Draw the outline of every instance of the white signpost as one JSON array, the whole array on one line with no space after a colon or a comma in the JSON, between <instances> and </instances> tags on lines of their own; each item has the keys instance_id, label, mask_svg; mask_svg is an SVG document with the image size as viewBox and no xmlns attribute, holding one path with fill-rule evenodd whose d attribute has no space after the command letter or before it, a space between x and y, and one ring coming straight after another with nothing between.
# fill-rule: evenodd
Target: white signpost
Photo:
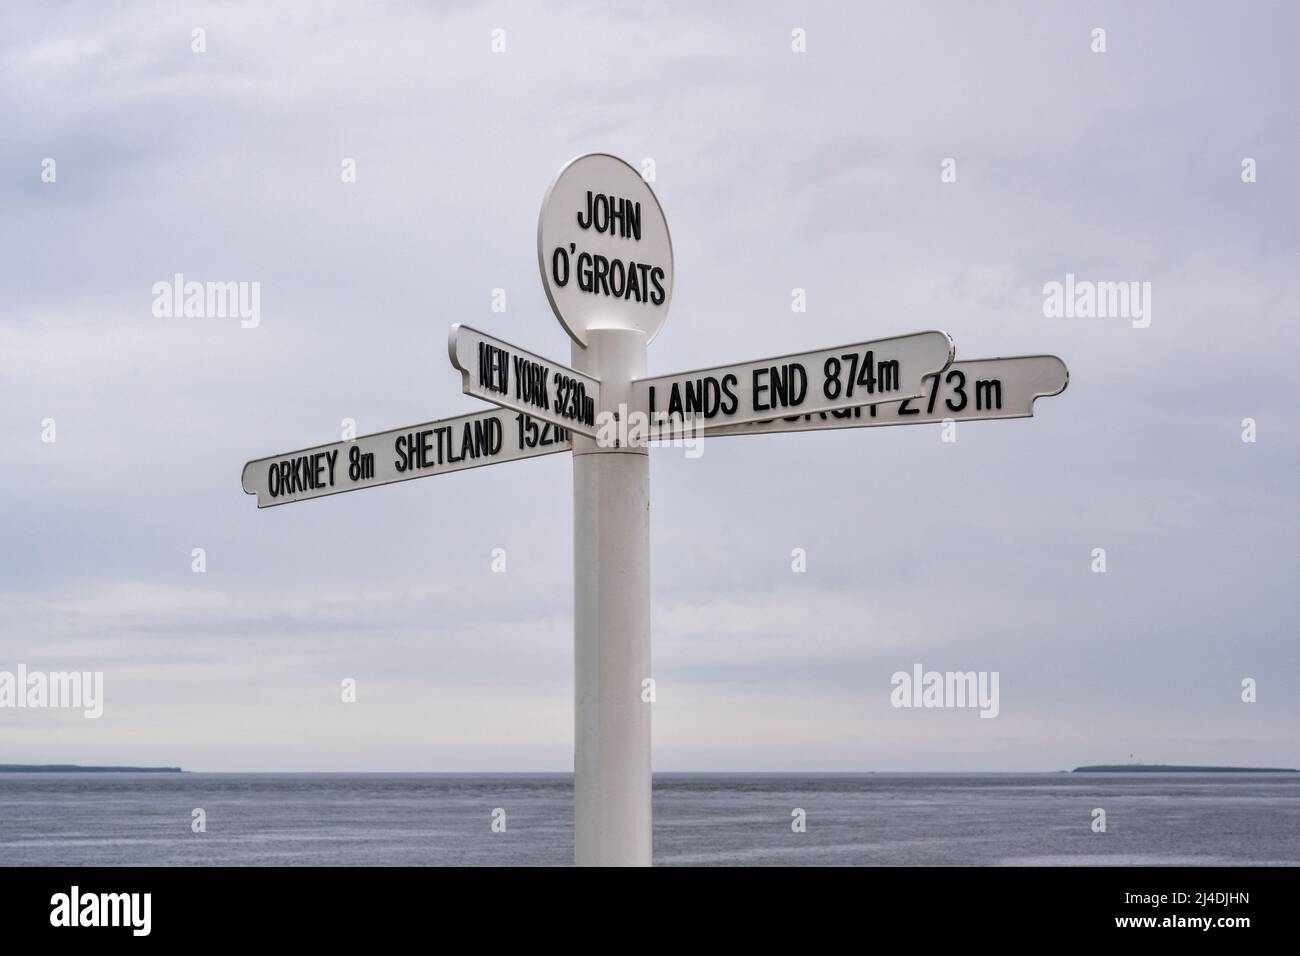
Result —
<instances>
[{"instance_id":1,"label":"white signpost","mask_svg":"<svg viewBox=\"0 0 1300 956\"><path fill-rule=\"evenodd\" d=\"M587 346L591 328L635 329L643 332L648 345L664 324L671 299L673 282L673 251L666 219L652 190L631 165L609 154L588 154L575 159L562 168L545 196L538 224L538 257L546 294L558 320L577 345Z\"/></svg>"},{"instance_id":2,"label":"white signpost","mask_svg":"<svg viewBox=\"0 0 1300 956\"><path fill-rule=\"evenodd\" d=\"M494 338L462 324L451 326L449 337L449 353L452 365L463 373L463 391L467 394L589 436L595 436L595 412L600 396L600 384L598 380Z\"/></svg>"},{"instance_id":3,"label":"white signpost","mask_svg":"<svg viewBox=\"0 0 1300 956\"><path fill-rule=\"evenodd\" d=\"M242 472L242 486L246 493L256 495L259 508L272 506L421 477L454 472L491 464L571 450L572 444L568 431L524 414L494 409L382 432L248 462Z\"/></svg>"},{"instance_id":4,"label":"white signpost","mask_svg":"<svg viewBox=\"0 0 1300 956\"><path fill-rule=\"evenodd\" d=\"M945 370L953 359L954 345L947 333L932 331L635 381L632 390L634 408L645 410L650 421L671 430L684 421L710 428L763 421L779 415L824 413L873 401L916 398L924 393L924 380Z\"/></svg>"},{"instance_id":5,"label":"white signpost","mask_svg":"<svg viewBox=\"0 0 1300 956\"><path fill-rule=\"evenodd\" d=\"M1032 417L1035 399L1060 394L1068 383L1068 372L1063 362L1054 355L956 361L945 372L925 375L925 391L919 398L860 406L819 414L798 414L737 425L722 425L708 430L707 436L755 434L952 421L994 420Z\"/></svg>"},{"instance_id":6,"label":"white signpost","mask_svg":"<svg viewBox=\"0 0 1300 956\"><path fill-rule=\"evenodd\" d=\"M575 697L575 858L579 865L648 865L651 861L651 787L649 527L648 445L645 439L691 424L705 436L1031 416L1035 398L1062 392L1068 379L1064 364L1052 355L953 362L953 342L945 332L929 331L668 376L646 377L646 347L662 327L672 295L674 264L667 222L653 192L633 167L609 154L589 154L567 163L547 192L538 222L538 261L548 301L572 341L570 369L461 324L452 326L449 337L450 363L461 372L464 392L502 407L252 461L243 468L243 488L264 507L418 477L568 450L573 453ZM636 440L605 440L605 434L630 435L611 425L636 416L655 431Z\"/></svg>"}]
</instances>

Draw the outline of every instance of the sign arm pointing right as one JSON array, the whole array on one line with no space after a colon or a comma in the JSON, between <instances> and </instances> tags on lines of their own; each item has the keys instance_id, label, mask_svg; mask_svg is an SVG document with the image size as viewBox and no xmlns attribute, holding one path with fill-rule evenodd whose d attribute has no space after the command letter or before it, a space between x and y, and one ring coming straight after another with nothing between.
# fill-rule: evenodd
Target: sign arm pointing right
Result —
<instances>
[{"instance_id":1,"label":"sign arm pointing right","mask_svg":"<svg viewBox=\"0 0 1300 956\"><path fill-rule=\"evenodd\" d=\"M896 399L828 412L790 415L742 424L721 426L707 430L709 437L863 427L930 423L946 421L1000 420L1033 417L1035 400L1060 394L1068 386L1069 372L1063 361L1054 355L1040 355L956 361L946 371L925 376L926 391L919 398L900 401Z\"/></svg>"},{"instance_id":2,"label":"sign arm pointing right","mask_svg":"<svg viewBox=\"0 0 1300 956\"><path fill-rule=\"evenodd\" d=\"M659 435L689 426L703 426L706 435L722 428L769 420L776 416L824 413L862 405L866 401L898 401L920 397L926 392L926 378L946 371L955 356L953 338L944 331L926 331L778 357L637 380L632 383L633 405L647 415L652 433Z\"/></svg>"}]
</instances>

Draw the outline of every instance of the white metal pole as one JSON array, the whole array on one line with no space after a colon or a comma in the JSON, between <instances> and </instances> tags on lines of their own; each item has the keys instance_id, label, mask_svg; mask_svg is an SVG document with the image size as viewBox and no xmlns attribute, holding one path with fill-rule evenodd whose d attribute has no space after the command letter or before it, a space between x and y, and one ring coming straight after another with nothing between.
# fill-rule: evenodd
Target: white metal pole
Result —
<instances>
[{"instance_id":1,"label":"white metal pole","mask_svg":"<svg viewBox=\"0 0 1300 956\"><path fill-rule=\"evenodd\" d=\"M575 856L577 865L649 866L651 862L651 705L642 699L642 681L650 677L649 577L649 463L647 447L612 446L575 434L573 451L574 483L575 786ZM644 331L623 329L593 329L587 331L588 347L573 346L573 367L601 380L601 410L612 412L628 408L630 380L645 375L646 341Z\"/></svg>"}]
</instances>

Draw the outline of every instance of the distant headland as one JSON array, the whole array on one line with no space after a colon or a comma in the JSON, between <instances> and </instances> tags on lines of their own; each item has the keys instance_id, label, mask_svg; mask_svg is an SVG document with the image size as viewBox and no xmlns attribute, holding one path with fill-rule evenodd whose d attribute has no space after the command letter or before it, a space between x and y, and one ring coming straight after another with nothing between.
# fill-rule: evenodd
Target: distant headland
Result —
<instances>
[{"instance_id":1,"label":"distant headland","mask_svg":"<svg viewBox=\"0 0 1300 956\"><path fill-rule=\"evenodd\" d=\"M180 767L144 767L122 766L85 766L68 764L27 765L23 764L0 764L0 773L185 773Z\"/></svg>"},{"instance_id":2,"label":"distant headland","mask_svg":"<svg viewBox=\"0 0 1300 956\"><path fill-rule=\"evenodd\" d=\"M1077 767L1071 772L1078 773L1106 772L1113 773L1288 773L1300 772L1293 768L1245 767L1128 764L1126 765L1098 765Z\"/></svg>"}]
</instances>

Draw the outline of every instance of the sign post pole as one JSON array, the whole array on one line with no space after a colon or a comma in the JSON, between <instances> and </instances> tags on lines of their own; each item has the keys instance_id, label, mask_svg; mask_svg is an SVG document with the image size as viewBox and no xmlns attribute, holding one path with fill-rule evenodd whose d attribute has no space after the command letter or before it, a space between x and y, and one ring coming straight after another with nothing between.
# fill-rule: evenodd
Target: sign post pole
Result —
<instances>
[{"instance_id":1,"label":"sign post pole","mask_svg":"<svg viewBox=\"0 0 1300 956\"><path fill-rule=\"evenodd\" d=\"M601 442L576 434L573 438L574 508L575 792L575 856L577 865L649 866L651 862L651 704L643 698L643 682L650 677L649 541L649 449L643 444ZM573 345L573 367L601 381L602 413L627 415L631 381L645 375L646 335L638 329L610 328L587 331L587 347Z\"/></svg>"},{"instance_id":2,"label":"sign post pole","mask_svg":"<svg viewBox=\"0 0 1300 956\"><path fill-rule=\"evenodd\" d=\"M448 351L465 393L501 407L251 461L243 467L242 486L263 507L571 449L573 455L575 730L575 856L577 865L649 866L652 862L651 661L649 566L649 441L684 433L735 435L926 422L1031 417L1035 399L1064 391L1069 371L1054 355L969 360L953 365L954 343L944 331L922 332L647 379L647 347L664 325L674 283L673 250L665 216L654 193L634 167L612 155L594 152L568 162L547 190L537 225L538 264L549 305L573 342L572 369L460 323L450 327Z\"/></svg>"}]
</instances>

